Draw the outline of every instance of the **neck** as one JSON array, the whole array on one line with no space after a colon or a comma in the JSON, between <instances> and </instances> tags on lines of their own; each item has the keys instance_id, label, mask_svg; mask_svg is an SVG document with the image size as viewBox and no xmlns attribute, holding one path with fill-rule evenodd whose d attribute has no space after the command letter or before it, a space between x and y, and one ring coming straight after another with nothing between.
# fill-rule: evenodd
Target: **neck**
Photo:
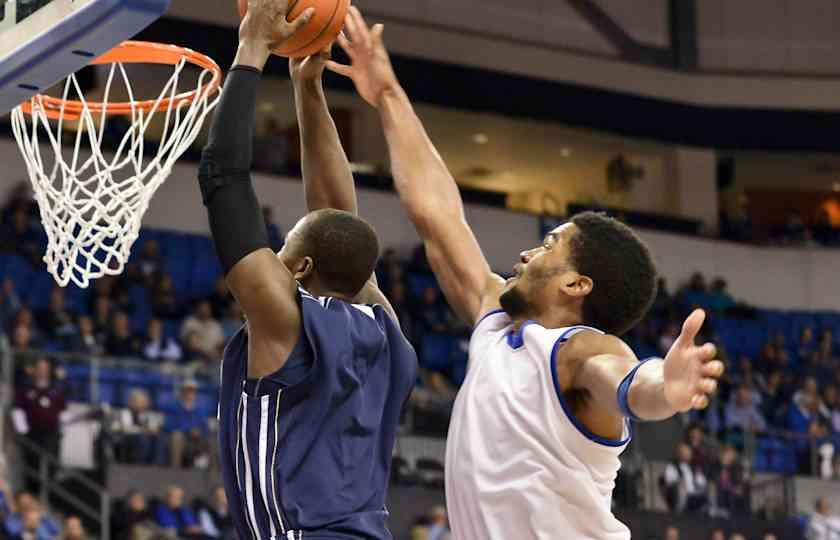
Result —
<instances>
[{"instance_id":1,"label":"neck","mask_svg":"<svg viewBox=\"0 0 840 540\"><path fill-rule=\"evenodd\" d=\"M533 321L546 328L561 328L583 324L583 318L580 312L565 306L554 309L547 313L527 313L513 318L513 323L515 330L519 330L526 321Z\"/></svg>"},{"instance_id":2,"label":"neck","mask_svg":"<svg viewBox=\"0 0 840 540\"><path fill-rule=\"evenodd\" d=\"M325 287L315 280L311 280L307 282L301 282L300 285L308 292L312 295L318 297L331 297L343 300L349 302L353 302L354 298L344 293L338 292L327 287Z\"/></svg>"}]
</instances>

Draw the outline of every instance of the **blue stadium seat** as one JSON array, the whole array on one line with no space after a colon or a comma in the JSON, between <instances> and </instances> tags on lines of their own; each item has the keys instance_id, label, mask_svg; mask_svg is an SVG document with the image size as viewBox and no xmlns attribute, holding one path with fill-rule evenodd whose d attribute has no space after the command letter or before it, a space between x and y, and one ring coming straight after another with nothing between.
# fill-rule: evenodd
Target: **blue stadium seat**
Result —
<instances>
[{"instance_id":1,"label":"blue stadium seat","mask_svg":"<svg viewBox=\"0 0 840 540\"><path fill-rule=\"evenodd\" d=\"M424 336L421 343L420 360L420 365L425 368L437 371L446 371L450 369L453 362L453 353L455 345L455 339L451 336L443 334L436 334L432 333Z\"/></svg>"},{"instance_id":2,"label":"blue stadium seat","mask_svg":"<svg viewBox=\"0 0 840 540\"><path fill-rule=\"evenodd\" d=\"M33 312L38 312L47 309L51 292L57 286L52 276L44 271L35 273L25 296L24 301Z\"/></svg>"},{"instance_id":3,"label":"blue stadium seat","mask_svg":"<svg viewBox=\"0 0 840 540\"><path fill-rule=\"evenodd\" d=\"M5 258L5 264L3 270L4 274L3 277L12 279L16 286L16 292L22 297L26 296L30 283L35 274L35 272L30 263L21 257L16 255L7 255Z\"/></svg>"},{"instance_id":4,"label":"blue stadium seat","mask_svg":"<svg viewBox=\"0 0 840 540\"><path fill-rule=\"evenodd\" d=\"M437 282L433 274L411 272L406 275L406 281L409 294L413 297L418 298L422 296L423 290L430 287L434 288L438 288Z\"/></svg>"}]
</instances>

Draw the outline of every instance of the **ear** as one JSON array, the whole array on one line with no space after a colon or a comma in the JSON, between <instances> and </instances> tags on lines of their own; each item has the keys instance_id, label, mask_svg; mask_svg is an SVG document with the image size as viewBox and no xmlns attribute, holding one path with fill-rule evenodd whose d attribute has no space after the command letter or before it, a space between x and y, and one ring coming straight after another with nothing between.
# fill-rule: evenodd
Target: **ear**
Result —
<instances>
[{"instance_id":1,"label":"ear","mask_svg":"<svg viewBox=\"0 0 840 540\"><path fill-rule=\"evenodd\" d=\"M590 294L594 287L594 282L590 277L574 272L568 272L562 276L562 288L565 294L569 296L582 298Z\"/></svg>"},{"instance_id":2,"label":"ear","mask_svg":"<svg viewBox=\"0 0 840 540\"><path fill-rule=\"evenodd\" d=\"M314 260L310 257L306 256L296 262L292 270L292 272L296 280L301 282L313 274L314 270Z\"/></svg>"}]
</instances>

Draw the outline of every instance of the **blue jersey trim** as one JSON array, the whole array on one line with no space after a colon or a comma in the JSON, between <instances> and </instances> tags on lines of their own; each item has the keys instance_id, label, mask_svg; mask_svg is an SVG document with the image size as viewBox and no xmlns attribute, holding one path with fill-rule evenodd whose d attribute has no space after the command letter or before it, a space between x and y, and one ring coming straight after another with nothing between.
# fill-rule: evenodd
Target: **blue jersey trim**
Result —
<instances>
[{"instance_id":1,"label":"blue jersey trim","mask_svg":"<svg viewBox=\"0 0 840 540\"><path fill-rule=\"evenodd\" d=\"M551 372L555 390L557 397L564 412L570 421L582 435L595 443L610 447L620 447L626 445L632 438L632 428L629 423L624 422L628 429L628 436L624 439L620 440L601 437L591 432L576 418L564 399L557 373L557 365L555 359L557 349L568 339L567 335L573 330L590 327L574 327L563 333L556 341L552 349L549 359Z\"/></svg>"},{"instance_id":2,"label":"blue jersey trim","mask_svg":"<svg viewBox=\"0 0 840 540\"><path fill-rule=\"evenodd\" d=\"M521 326L518 330L509 332L506 337L508 345L513 349L516 350L520 348L524 345L524 332L527 327L532 324L537 324L536 321L530 320L526 320Z\"/></svg>"}]
</instances>

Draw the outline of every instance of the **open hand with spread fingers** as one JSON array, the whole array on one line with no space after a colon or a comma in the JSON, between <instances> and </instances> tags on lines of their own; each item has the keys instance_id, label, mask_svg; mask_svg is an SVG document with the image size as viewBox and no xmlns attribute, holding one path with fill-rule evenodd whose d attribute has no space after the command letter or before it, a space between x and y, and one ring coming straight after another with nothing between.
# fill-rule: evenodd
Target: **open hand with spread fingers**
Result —
<instances>
[{"instance_id":1,"label":"open hand with spread fingers","mask_svg":"<svg viewBox=\"0 0 840 540\"><path fill-rule=\"evenodd\" d=\"M345 22L344 33L340 34L337 41L350 59L352 65L345 65L332 61L327 61L327 68L334 72L347 77L353 81L360 96L372 106L378 107L384 92L398 88L399 84L383 41L384 26L380 24L374 25L372 29L368 27L360 12L355 6L351 6Z\"/></svg>"},{"instance_id":2,"label":"open hand with spread fingers","mask_svg":"<svg viewBox=\"0 0 840 540\"><path fill-rule=\"evenodd\" d=\"M709 405L709 396L716 391L719 379L725 369L723 363L716 358L717 350L713 344L709 343L699 346L695 344L695 340L705 320L705 311L697 309L685 320L681 333L667 354L664 363L665 398L675 411L684 412L693 409L702 409Z\"/></svg>"}]
</instances>

